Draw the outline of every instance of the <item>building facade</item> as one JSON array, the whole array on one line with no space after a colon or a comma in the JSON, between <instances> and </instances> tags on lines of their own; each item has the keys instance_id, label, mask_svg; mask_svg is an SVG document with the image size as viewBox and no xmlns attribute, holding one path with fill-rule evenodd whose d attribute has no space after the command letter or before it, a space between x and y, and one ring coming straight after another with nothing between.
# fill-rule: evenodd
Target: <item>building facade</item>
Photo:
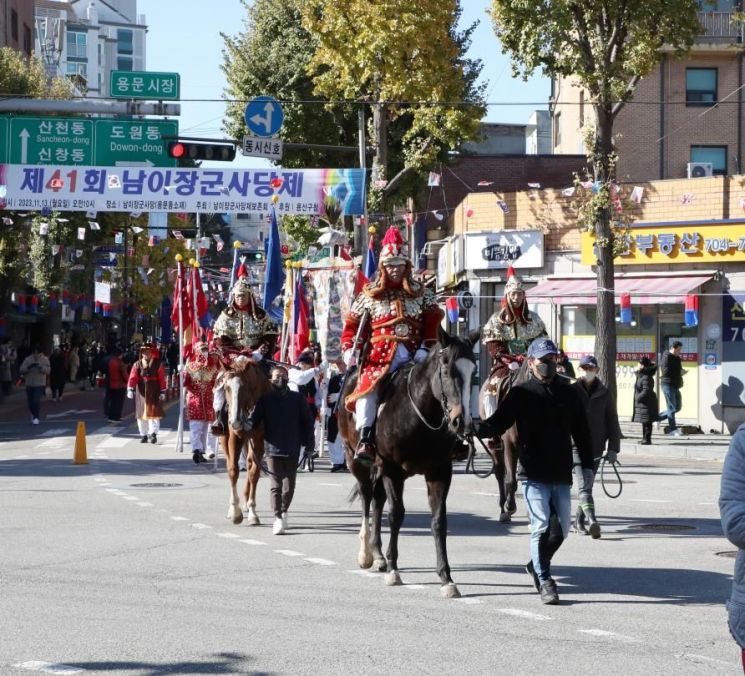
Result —
<instances>
[{"instance_id":1,"label":"building facade","mask_svg":"<svg viewBox=\"0 0 745 676\"><path fill-rule=\"evenodd\" d=\"M137 14L137 0L36 0L35 22L36 26L36 54L43 60L50 75L69 77L81 94L93 97L108 97L110 71L119 70L129 71L146 69L146 39L147 27L144 14Z\"/></svg>"},{"instance_id":2,"label":"building facade","mask_svg":"<svg viewBox=\"0 0 745 676\"><path fill-rule=\"evenodd\" d=\"M24 54L27 58L32 55L34 47L34 3L27 0L0 0L0 47L9 47Z\"/></svg>"},{"instance_id":3,"label":"building facade","mask_svg":"<svg viewBox=\"0 0 745 676\"><path fill-rule=\"evenodd\" d=\"M702 10L699 14L701 32L690 52L682 58L675 58L671 52L663 53L661 65L640 81L633 98L618 115L614 128L619 157L617 175L620 181L644 181L692 176L739 174L742 170L743 135L744 29L733 14L742 9L736 0L717 0L710 2L702 0ZM557 153L583 153L585 149L584 135L594 120L587 93L571 79L555 79L552 84L551 105L553 151Z\"/></svg>"}]
</instances>

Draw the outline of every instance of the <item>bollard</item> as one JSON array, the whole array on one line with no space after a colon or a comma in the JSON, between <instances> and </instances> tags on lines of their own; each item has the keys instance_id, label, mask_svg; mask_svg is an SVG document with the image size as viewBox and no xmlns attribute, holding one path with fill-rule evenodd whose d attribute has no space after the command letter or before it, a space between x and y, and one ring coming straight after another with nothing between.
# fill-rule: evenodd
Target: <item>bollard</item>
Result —
<instances>
[{"instance_id":1,"label":"bollard","mask_svg":"<svg viewBox=\"0 0 745 676\"><path fill-rule=\"evenodd\" d=\"M84 421L79 421L77 427L74 451L73 464L88 464L86 444L86 430Z\"/></svg>"}]
</instances>

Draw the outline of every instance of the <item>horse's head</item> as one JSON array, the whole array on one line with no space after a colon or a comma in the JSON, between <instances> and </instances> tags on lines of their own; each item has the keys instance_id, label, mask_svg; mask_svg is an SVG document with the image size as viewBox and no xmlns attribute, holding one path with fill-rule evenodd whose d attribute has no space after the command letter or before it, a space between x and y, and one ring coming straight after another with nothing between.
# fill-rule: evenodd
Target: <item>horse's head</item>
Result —
<instances>
[{"instance_id":1,"label":"horse's head","mask_svg":"<svg viewBox=\"0 0 745 676\"><path fill-rule=\"evenodd\" d=\"M269 390L269 382L264 372L258 363L249 357L245 356L239 356L230 364L223 363L225 369L224 384L226 399L228 407L228 418L229 426L237 433L242 431L245 417L260 397Z\"/></svg>"},{"instance_id":2,"label":"horse's head","mask_svg":"<svg viewBox=\"0 0 745 676\"><path fill-rule=\"evenodd\" d=\"M438 338L439 344L433 350L428 359L436 361L436 368L432 375L432 391L440 400L446 413L451 431L459 435L464 434L471 424L471 393L472 379L476 366L476 361L473 348L479 338L479 331L475 332L465 339L451 336L440 328Z\"/></svg>"}]
</instances>

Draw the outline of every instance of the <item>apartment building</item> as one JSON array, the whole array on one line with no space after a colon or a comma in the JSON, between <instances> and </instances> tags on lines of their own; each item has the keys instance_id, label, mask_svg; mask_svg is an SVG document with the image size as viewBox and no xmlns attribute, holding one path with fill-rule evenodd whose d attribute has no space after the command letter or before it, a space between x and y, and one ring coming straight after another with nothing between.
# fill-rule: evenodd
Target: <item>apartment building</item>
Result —
<instances>
[{"instance_id":1,"label":"apartment building","mask_svg":"<svg viewBox=\"0 0 745 676\"><path fill-rule=\"evenodd\" d=\"M690 52L683 58L676 58L672 52L664 53L660 65L639 83L633 100L626 105L617 118L614 129L619 156L618 176L621 181L643 181L694 176L737 174L743 171L743 54L745 50L745 28L734 20L734 13L742 10L740 0L701 0L701 32ZM551 107L553 153L585 153L584 135L593 122L593 114L586 92L570 79L558 78L552 82Z\"/></svg>"},{"instance_id":2,"label":"apartment building","mask_svg":"<svg viewBox=\"0 0 745 676\"><path fill-rule=\"evenodd\" d=\"M137 0L35 0L36 53L44 62L50 75L67 76L72 80L79 92L90 97L108 96L110 71L115 70L146 70L146 39L147 27L144 14L137 14Z\"/></svg>"},{"instance_id":3,"label":"apartment building","mask_svg":"<svg viewBox=\"0 0 745 676\"><path fill-rule=\"evenodd\" d=\"M33 52L34 18L34 3L27 0L0 0L0 47L9 47L21 52L29 58Z\"/></svg>"}]
</instances>

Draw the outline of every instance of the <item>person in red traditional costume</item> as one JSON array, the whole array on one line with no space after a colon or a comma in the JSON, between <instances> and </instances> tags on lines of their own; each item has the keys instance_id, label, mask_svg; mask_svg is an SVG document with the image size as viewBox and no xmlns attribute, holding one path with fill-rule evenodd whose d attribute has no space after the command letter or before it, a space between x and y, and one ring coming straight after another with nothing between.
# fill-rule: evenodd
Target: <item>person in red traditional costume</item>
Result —
<instances>
[{"instance_id":1,"label":"person in red traditional costume","mask_svg":"<svg viewBox=\"0 0 745 676\"><path fill-rule=\"evenodd\" d=\"M492 364L484 393L484 410L487 417L496 411L496 402L501 379L509 375L510 370L517 370L524 360L528 347L537 337L547 337L545 326L538 314L529 311L522 283L511 266L507 269L507 280L500 309L492 314L482 329L482 340L492 361Z\"/></svg>"},{"instance_id":2,"label":"person in red traditional costume","mask_svg":"<svg viewBox=\"0 0 745 676\"><path fill-rule=\"evenodd\" d=\"M217 437L210 432L210 426L214 419L213 404L213 390L219 371L219 364L217 354L209 351L208 343L203 337L198 343L195 350L189 358L185 366L184 379L184 385L187 391L187 409L192 449L192 458L195 463L205 462L206 458L214 458L217 445Z\"/></svg>"},{"instance_id":3,"label":"person in red traditional costume","mask_svg":"<svg viewBox=\"0 0 745 676\"><path fill-rule=\"evenodd\" d=\"M167 386L165 374L159 352L151 342L142 343L139 359L133 364L129 377L127 397L135 400L135 411L139 432L141 436L141 443L147 443L148 438L153 445L157 442L157 434L160 428L160 420L165 416L162 404Z\"/></svg>"},{"instance_id":4,"label":"person in red traditional costume","mask_svg":"<svg viewBox=\"0 0 745 676\"><path fill-rule=\"evenodd\" d=\"M444 314L438 304L434 293L413 279L411 263L405 255L403 239L397 227L391 226L384 237L379 259L381 264L376 278L365 286L355 299L346 320L342 335L342 346L346 365L351 366L354 339L364 316L367 322L361 337L366 347L362 354L356 387L345 399L346 408L355 414L355 427L361 434L354 461L369 465L375 459L374 428L377 411L380 383L383 378L411 360L418 362L426 360L429 347L437 341L437 330Z\"/></svg>"}]
</instances>

